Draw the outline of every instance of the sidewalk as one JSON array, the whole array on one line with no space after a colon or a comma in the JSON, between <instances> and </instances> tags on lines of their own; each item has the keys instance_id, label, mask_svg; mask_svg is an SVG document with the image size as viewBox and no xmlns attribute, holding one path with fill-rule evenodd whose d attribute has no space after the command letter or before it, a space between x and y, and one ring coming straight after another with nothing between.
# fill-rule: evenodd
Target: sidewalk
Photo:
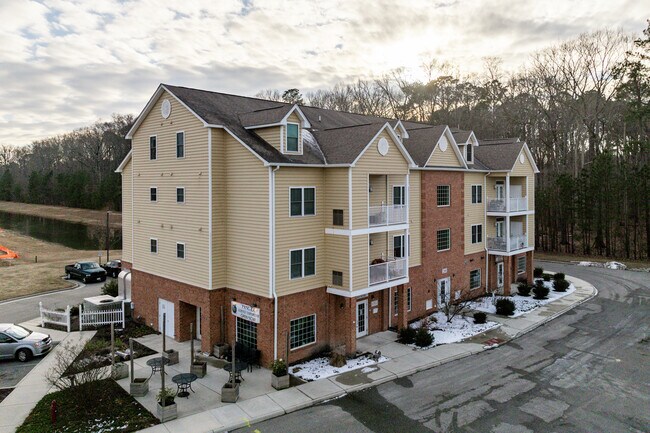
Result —
<instances>
[{"instance_id":1,"label":"sidewalk","mask_svg":"<svg viewBox=\"0 0 650 433\"><path fill-rule=\"evenodd\" d=\"M79 344L80 349L94 335L96 331L88 331L69 333L48 329L39 328L40 320L36 319L21 325L34 331L47 333L51 335L52 339L60 343L34 367L16 386L13 390L0 404L0 433L8 433L13 432L21 425L38 402L48 393L53 391L45 377L47 372L55 361L57 352L62 349L63 343Z\"/></svg>"},{"instance_id":2,"label":"sidewalk","mask_svg":"<svg viewBox=\"0 0 650 433\"><path fill-rule=\"evenodd\" d=\"M502 324L500 328L472 338L464 342L437 346L428 350L415 350L396 342L396 334L389 331L371 335L359 340L357 344L359 350L364 351L380 350L384 356L391 358L389 361L370 367L307 383L281 391L273 391L252 398L240 399L236 404L228 404L171 421L141 431L148 433L220 432L232 430L314 405L335 398L424 370L486 350L485 341L494 337L504 340L501 344L525 334L583 303L597 295L597 290L585 281L568 276L566 277L576 288L575 292L549 304L540 307L529 314L515 318L506 318L489 314L489 320L496 321Z\"/></svg>"}]
</instances>

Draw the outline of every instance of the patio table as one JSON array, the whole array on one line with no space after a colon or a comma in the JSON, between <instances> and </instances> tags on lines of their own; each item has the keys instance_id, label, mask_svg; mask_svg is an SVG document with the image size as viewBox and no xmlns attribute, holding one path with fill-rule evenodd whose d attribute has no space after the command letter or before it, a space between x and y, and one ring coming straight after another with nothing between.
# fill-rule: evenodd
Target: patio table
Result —
<instances>
[{"instance_id":1,"label":"patio table","mask_svg":"<svg viewBox=\"0 0 650 433\"><path fill-rule=\"evenodd\" d=\"M191 383L196 380L198 376L192 373L182 373L176 375L172 377L172 382L176 383L178 388L177 389L177 395L180 397L184 397L188 398L189 394L188 389L194 393L194 390L192 388Z\"/></svg>"},{"instance_id":2,"label":"patio table","mask_svg":"<svg viewBox=\"0 0 650 433\"><path fill-rule=\"evenodd\" d=\"M146 365L150 366L152 371L150 377L151 377L157 372L161 371L163 365L168 365L169 363L169 359L165 357L156 357L150 359L146 361Z\"/></svg>"},{"instance_id":3,"label":"patio table","mask_svg":"<svg viewBox=\"0 0 650 433\"><path fill-rule=\"evenodd\" d=\"M244 370L248 368L248 363L247 363L243 361L236 360L235 363L235 381L239 380L243 381L244 380L241 373ZM225 371L230 372L228 373L232 372L232 362L229 362L223 367Z\"/></svg>"}]
</instances>

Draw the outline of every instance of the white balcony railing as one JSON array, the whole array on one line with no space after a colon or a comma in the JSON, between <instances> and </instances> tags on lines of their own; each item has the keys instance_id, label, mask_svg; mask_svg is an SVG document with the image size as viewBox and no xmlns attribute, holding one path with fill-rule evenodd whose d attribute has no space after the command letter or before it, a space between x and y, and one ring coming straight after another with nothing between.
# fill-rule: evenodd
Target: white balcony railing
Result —
<instances>
[{"instance_id":1,"label":"white balcony railing","mask_svg":"<svg viewBox=\"0 0 650 433\"><path fill-rule=\"evenodd\" d=\"M372 265L369 265L369 285L374 285L406 277L407 273L407 258L401 258L399 259L391 259L385 262Z\"/></svg>"},{"instance_id":2,"label":"white balcony railing","mask_svg":"<svg viewBox=\"0 0 650 433\"><path fill-rule=\"evenodd\" d=\"M507 238L503 237L488 237L487 240L488 250L502 251L504 252L508 251L508 245ZM511 236L509 240L509 251L514 251L528 247L528 240L527 235L523 235L515 236Z\"/></svg>"},{"instance_id":3,"label":"white balcony railing","mask_svg":"<svg viewBox=\"0 0 650 433\"><path fill-rule=\"evenodd\" d=\"M407 210L405 205L381 205L379 206L370 206L368 213L369 217L368 222L370 227L387 225L402 224L407 222Z\"/></svg>"},{"instance_id":4,"label":"white balcony railing","mask_svg":"<svg viewBox=\"0 0 650 433\"><path fill-rule=\"evenodd\" d=\"M527 196L522 197L512 197L509 199L510 203L510 212L526 211L528 208L527 204L528 204ZM497 212L506 212L506 199L497 199L488 197L487 201L488 203L488 211Z\"/></svg>"}]
</instances>

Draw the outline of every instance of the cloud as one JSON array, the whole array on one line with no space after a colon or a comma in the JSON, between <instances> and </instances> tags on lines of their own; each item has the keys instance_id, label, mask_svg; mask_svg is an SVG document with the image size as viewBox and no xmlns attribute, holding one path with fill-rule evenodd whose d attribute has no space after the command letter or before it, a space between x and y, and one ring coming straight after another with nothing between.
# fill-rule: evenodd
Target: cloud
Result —
<instances>
[{"instance_id":1,"label":"cloud","mask_svg":"<svg viewBox=\"0 0 650 433\"><path fill-rule=\"evenodd\" d=\"M138 114L160 81L251 96L263 88L299 88L304 92L346 81L378 76L403 65L416 77L422 62L432 58L450 62L466 73L480 70L482 56L502 56L506 67L515 68L533 50L586 31L608 26L638 33L645 25L641 2L629 1L625 8L603 0L567 2L559 0L546 2L414 0L402 3L386 0L320 0L266 1L240 0L191 0L163 3L156 0L10 0L0 2L0 16L7 17L0 29L0 143L26 144L33 140L71 130L117 112Z\"/></svg>"}]
</instances>

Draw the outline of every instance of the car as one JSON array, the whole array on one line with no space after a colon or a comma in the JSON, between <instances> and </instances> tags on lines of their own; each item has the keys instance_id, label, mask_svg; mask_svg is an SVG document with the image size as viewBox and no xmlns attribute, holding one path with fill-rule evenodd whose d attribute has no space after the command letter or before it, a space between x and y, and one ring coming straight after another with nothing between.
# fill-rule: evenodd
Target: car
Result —
<instances>
[{"instance_id":1,"label":"car","mask_svg":"<svg viewBox=\"0 0 650 433\"><path fill-rule=\"evenodd\" d=\"M0 326L0 359L17 359L22 362L26 362L35 356L40 356L44 355L50 351L52 347L52 340L49 334L34 332L19 325L7 323L2 323Z\"/></svg>"},{"instance_id":2,"label":"car","mask_svg":"<svg viewBox=\"0 0 650 433\"><path fill-rule=\"evenodd\" d=\"M113 260L115 261L110 261L100 266L107 272L108 276L115 278L118 276L121 271L121 260Z\"/></svg>"},{"instance_id":3,"label":"car","mask_svg":"<svg viewBox=\"0 0 650 433\"><path fill-rule=\"evenodd\" d=\"M85 283L87 283L106 280L107 273L97 262L78 262L73 265L69 265L65 266L65 271L67 279L75 278L79 279Z\"/></svg>"}]
</instances>

